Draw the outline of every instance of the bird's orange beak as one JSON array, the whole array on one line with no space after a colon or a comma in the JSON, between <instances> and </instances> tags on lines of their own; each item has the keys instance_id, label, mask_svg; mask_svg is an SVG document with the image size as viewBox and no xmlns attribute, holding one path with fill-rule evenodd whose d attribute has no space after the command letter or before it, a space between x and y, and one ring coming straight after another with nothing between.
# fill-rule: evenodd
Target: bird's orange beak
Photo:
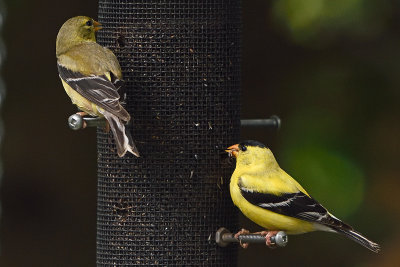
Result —
<instances>
[{"instance_id":1,"label":"bird's orange beak","mask_svg":"<svg viewBox=\"0 0 400 267\"><path fill-rule=\"evenodd\" d=\"M239 151L239 146L240 145L237 144L233 145L227 148L225 151L228 152L231 157L232 155L236 158Z\"/></svg>"},{"instance_id":2,"label":"bird's orange beak","mask_svg":"<svg viewBox=\"0 0 400 267\"><path fill-rule=\"evenodd\" d=\"M96 21L93 21L94 31L97 32L97 31L102 29L101 25L102 24Z\"/></svg>"}]
</instances>

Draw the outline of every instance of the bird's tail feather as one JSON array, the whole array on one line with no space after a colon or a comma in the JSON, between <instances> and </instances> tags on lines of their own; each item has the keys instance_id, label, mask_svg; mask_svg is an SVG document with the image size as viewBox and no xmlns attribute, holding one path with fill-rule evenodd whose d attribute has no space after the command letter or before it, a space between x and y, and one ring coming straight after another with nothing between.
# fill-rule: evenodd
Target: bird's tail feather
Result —
<instances>
[{"instance_id":1,"label":"bird's tail feather","mask_svg":"<svg viewBox=\"0 0 400 267\"><path fill-rule=\"evenodd\" d=\"M112 114L106 111L103 111L102 113L108 122L113 133L117 148L117 152L119 156L119 157L123 157L126 153L128 151L137 157L140 157L139 152L134 143L131 135L127 130L126 132L125 126L121 120L119 118Z\"/></svg>"},{"instance_id":2,"label":"bird's tail feather","mask_svg":"<svg viewBox=\"0 0 400 267\"><path fill-rule=\"evenodd\" d=\"M380 250L380 245L371 241L365 237L361 234L351 229L345 229L337 227L332 227L335 231L344 235L358 243L370 250L376 253L378 253Z\"/></svg>"}]
</instances>

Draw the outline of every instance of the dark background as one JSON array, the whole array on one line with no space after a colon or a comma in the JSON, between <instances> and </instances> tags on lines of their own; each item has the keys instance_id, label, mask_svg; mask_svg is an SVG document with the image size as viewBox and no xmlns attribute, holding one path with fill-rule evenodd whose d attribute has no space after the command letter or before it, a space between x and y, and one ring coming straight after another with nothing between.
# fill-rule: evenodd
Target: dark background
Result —
<instances>
[{"instance_id":1,"label":"dark background","mask_svg":"<svg viewBox=\"0 0 400 267\"><path fill-rule=\"evenodd\" d=\"M399 156L400 36L399 1L347 0L281 0L277 1L249 0L243 2L243 71L242 118L264 118L276 113L284 121L278 133L264 129L242 129L243 139L257 139L271 147L282 167L299 181L310 193L333 213L351 224L358 230L382 245L383 251L377 255L342 236L320 232L290 237L289 245L283 249L270 250L262 245L253 245L246 251L240 250L240 266L292 265L301 266L395 266L400 264L400 233L397 223L400 217L399 192ZM55 55L55 40L59 28L68 18L78 15L97 17L97 1L7 0L7 19L2 32L7 48L7 59L1 70L7 90L2 112L4 132L2 141L1 228L0 266L95 266L96 204L96 136L94 128L74 133L66 125L67 117L76 111L63 89L57 73ZM243 217L241 225L253 231L262 230Z\"/></svg>"}]
</instances>

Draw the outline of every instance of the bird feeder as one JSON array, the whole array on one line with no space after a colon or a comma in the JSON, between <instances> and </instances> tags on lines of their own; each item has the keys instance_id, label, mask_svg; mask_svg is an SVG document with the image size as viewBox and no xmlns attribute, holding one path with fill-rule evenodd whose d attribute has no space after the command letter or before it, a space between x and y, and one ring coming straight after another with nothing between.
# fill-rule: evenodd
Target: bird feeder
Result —
<instances>
[{"instance_id":1,"label":"bird feeder","mask_svg":"<svg viewBox=\"0 0 400 267\"><path fill-rule=\"evenodd\" d=\"M240 119L240 80L241 6L239 0L208 0L186 1L148 0L133 1L127 0L100 0L98 20L105 26L98 34L97 41L112 50L117 56L122 68L125 82L125 91L119 93L126 96L125 107L134 119L128 127L141 154L140 159L130 155L118 158L112 134L104 132L101 127L97 131L98 172L97 229L97 266L169 265L190 266L204 265L209 266L235 266L237 261L237 246L220 247L215 242L215 234L221 226L237 231L237 210L233 205L229 193L229 181L234 167L226 163L221 155L221 149L233 144L239 140Z\"/></svg>"}]
</instances>

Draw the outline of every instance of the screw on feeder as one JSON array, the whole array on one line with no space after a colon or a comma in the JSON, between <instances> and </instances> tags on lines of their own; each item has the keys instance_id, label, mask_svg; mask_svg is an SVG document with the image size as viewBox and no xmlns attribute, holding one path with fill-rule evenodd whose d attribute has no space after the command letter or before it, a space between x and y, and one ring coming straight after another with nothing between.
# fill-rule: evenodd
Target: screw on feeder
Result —
<instances>
[{"instance_id":1,"label":"screw on feeder","mask_svg":"<svg viewBox=\"0 0 400 267\"><path fill-rule=\"evenodd\" d=\"M76 114L72 114L68 119L68 123L69 127L73 130L78 130L82 128L83 126L83 119L80 115Z\"/></svg>"},{"instance_id":2,"label":"screw on feeder","mask_svg":"<svg viewBox=\"0 0 400 267\"><path fill-rule=\"evenodd\" d=\"M103 127L106 125L106 121L104 118L96 117L95 118L91 117L82 117L81 115L77 114L72 114L68 119L68 123L69 127L73 130L78 130L87 127ZM85 127L84 124L86 124Z\"/></svg>"},{"instance_id":3,"label":"screw on feeder","mask_svg":"<svg viewBox=\"0 0 400 267\"><path fill-rule=\"evenodd\" d=\"M270 127L279 130L281 126L281 122L280 118L276 115L272 115L270 118L266 119L242 119L241 122L241 126L244 127Z\"/></svg>"},{"instance_id":4,"label":"screw on feeder","mask_svg":"<svg viewBox=\"0 0 400 267\"><path fill-rule=\"evenodd\" d=\"M240 243L238 242L247 243L264 243L264 245L266 241L265 236L264 236L257 234L243 234L238 236L240 237L236 238L235 238L233 233L229 232L230 231L225 228L221 227L216 233L215 238L216 243L220 246L222 247L226 247L227 246L231 243ZM279 247L284 247L286 246L288 242L288 238L287 234L283 231L279 231L276 235L271 237L271 243Z\"/></svg>"}]
</instances>

